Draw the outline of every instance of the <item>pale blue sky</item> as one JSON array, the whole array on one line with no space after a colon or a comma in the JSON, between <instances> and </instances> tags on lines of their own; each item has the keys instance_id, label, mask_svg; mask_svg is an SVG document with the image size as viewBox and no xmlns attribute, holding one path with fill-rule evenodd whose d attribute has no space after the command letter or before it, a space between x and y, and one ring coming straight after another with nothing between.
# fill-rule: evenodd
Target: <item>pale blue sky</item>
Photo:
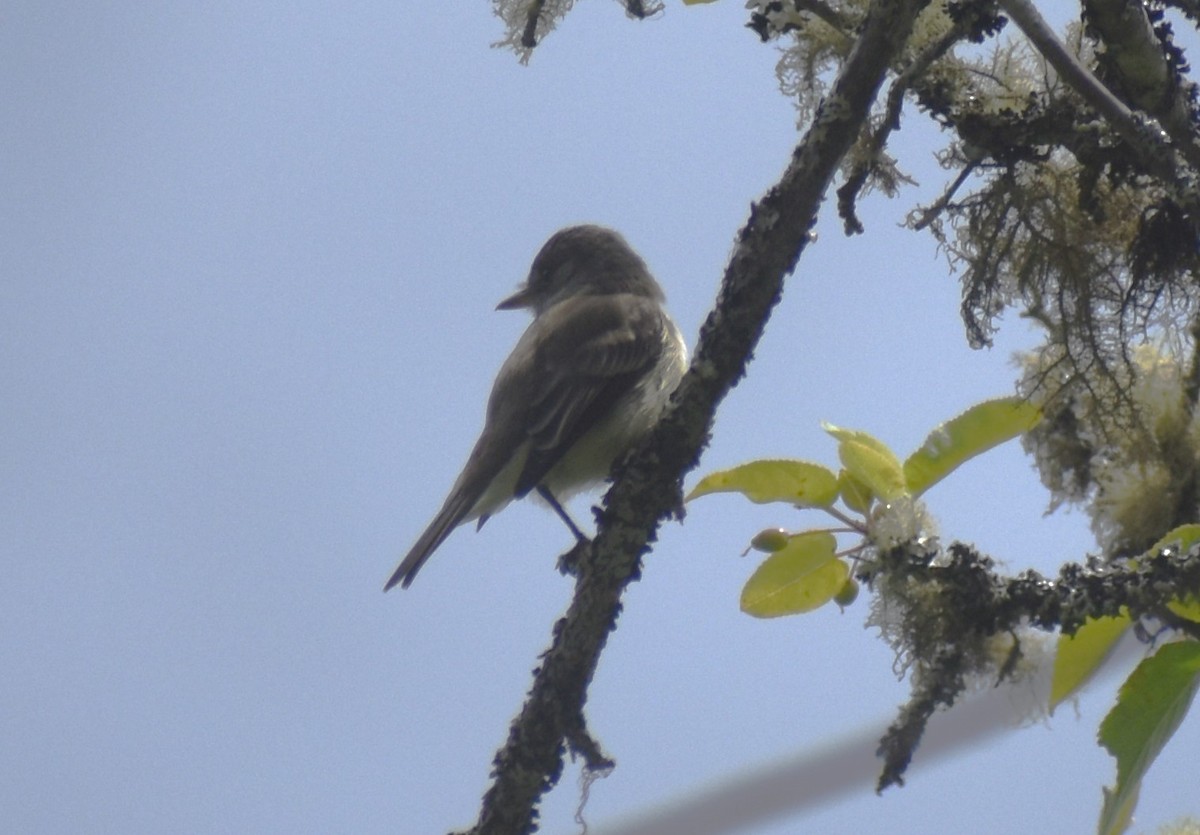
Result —
<instances>
[{"instance_id":1,"label":"pale blue sky","mask_svg":"<svg viewBox=\"0 0 1200 835\"><path fill-rule=\"evenodd\" d=\"M492 376L527 320L491 309L519 283L541 242L559 226L590 220L620 228L653 268L691 345L750 202L776 179L797 139L792 108L774 85L775 50L747 31L741 2L669 9L656 21L630 23L615 2L583 2L525 67L489 44L502 35L486 4L9 3L0 30L0 381L6 405L0 451L4 581L0 581L0 736L0 809L11 832L438 832L473 821L491 762L571 589L552 564L571 539L553 516L525 503L448 541L409 590L381 594L382 583L441 502L477 434ZM750 767L820 747L890 715L907 693L883 644L861 628L867 605L763 623L739 614L736 596L755 563L737 555L765 524L805 525L797 514L717 496L695 503L685 525L667 525L604 656L589 699L590 726L620 766L592 789L586 816L597 827ZM959 290L928 237L897 228L907 209L941 188L930 151L943 139L910 114L894 147L923 187L863 205L867 236L846 241L830 205L744 380L723 405L702 471L780 454L837 462L820 420L868 429L906 453L937 423L976 401L1012 390L1011 350L1029 342L1019 323L1007 323L994 351L968 351L957 316ZM1090 742L1112 696L1110 683L1060 715L944 764L914 763L908 786L877 798L870 790L761 832L1085 832L1093 826L1113 762ZM1040 518L1047 499L1015 445L968 466L928 496L945 536L973 541L1017 570L1079 557L1091 544L1081 513ZM1148 826L1195 809L1194 753L1200 733L1193 717L1147 782L1140 819ZM570 833L578 792L573 768L545 805L545 832Z\"/></svg>"}]
</instances>

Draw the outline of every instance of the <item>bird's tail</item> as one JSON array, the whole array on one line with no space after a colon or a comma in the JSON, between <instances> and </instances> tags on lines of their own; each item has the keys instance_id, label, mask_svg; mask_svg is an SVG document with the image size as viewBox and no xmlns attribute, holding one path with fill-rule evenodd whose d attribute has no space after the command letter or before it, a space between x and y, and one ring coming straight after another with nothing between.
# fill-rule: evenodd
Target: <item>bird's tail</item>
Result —
<instances>
[{"instance_id":1,"label":"bird's tail","mask_svg":"<svg viewBox=\"0 0 1200 835\"><path fill-rule=\"evenodd\" d=\"M467 498L461 495L459 490L450 499L426 529L391 576L383 588L385 592L399 584L405 588L409 586L420 569L449 535L451 531L463 521L470 509Z\"/></svg>"}]
</instances>

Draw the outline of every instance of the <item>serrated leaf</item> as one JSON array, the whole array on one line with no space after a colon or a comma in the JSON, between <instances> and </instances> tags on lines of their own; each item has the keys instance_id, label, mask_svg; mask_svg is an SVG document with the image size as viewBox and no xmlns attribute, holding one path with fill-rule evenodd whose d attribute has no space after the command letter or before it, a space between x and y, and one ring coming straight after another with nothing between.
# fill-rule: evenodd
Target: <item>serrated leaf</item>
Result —
<instances>
[{"instance_id":1,"label":"serrated leaf","mask_svg":"<svg viewBox=\"0 0 1200 835\"><path fill-rule=\"evenodd\" d=\"M1147 553L1154 554L1169 546L1176 545L1180 550L1185 552L1189 550L1193 544L1200 540L1200 524L1186 524L1173 529L1166 534L1149 549Z\"/></svg>"},{"instance_id":2,"label":"serrated leaf","mask_svg":"<svg viewBox=\"0 0 1200 835\"><path fill-rule=\"evenodd\" d=\"M931 432L921 447L905 461L903 467L907 488L914 496L920 495L963 463L999 444L1025 433L1041 420L1041 411L1023 398L1010 397L986 401L970 408L960 415L940 425Z\"/></svg>"},{"instance_id":3,"label":"serrated leaf","mask_svg":"<svg viewBox=\"0 0 1200 835\"><path fill-rule=\"evenodd\" d=\"M842 464L849 473L863 483L877 496L887 502L905 495L907 491L903 470L894 452L881 441L868 433L857 430L851 430L824 423L823 429L839 441L838 453Z\"/></svg>"},{"instance_id":4,"label":"serrated leaf","mask_svg":"<svg viewBox=\"0 0 1200 835\"><path fill-rule=\"evenodd\" d=\"M864 431L839 427L827 422L822 422L822 429L840 442L852 442L866 446L875 450L882 455L895 458L894 453L883 441Z\"/></svg>"},{"instance_id":5,"label":"serrated leaf","mask_svg":"<svg viewBox=\"0 0 1200 835\"><path fill-rule=\"evenodd\" d=\"M1195 596L1188 596L1188 597L1169 602L1167 605L1168 609L1178 616L1187 620L1195 622L1200 622L1200 600Z\"/></svg>"},{"instance_id":6,"label":"serrated leaf","mask_svg":"<svg viewBox=\"0 0 1200 835\"><path fill-rule=\"evenodd\" d=\"M1051 713L1066 699L1079 690L1095 673L1107 658L1112 649L1133 623L1125 613L1119 616L1089 619L1071 636L1059 636L1054 662L1049 705Z\"/></svg>"},{"instance_id":7,"label":"serrated leaf","mask_svg":"<svg viewBox=\"0 0 1200 835\"><path fill-rule=\"evenodd\" d=\"M767 557L749 579L742 590L740 602L742 611L755 617L766 618L803 613L820 607L833 598L845 584L849 573L848 565L835 556L836 538L828 532L809 532L795 535L786 547Z\"/></svg>"},{"instance_id":8,"label":"serrated leaf","mask_svg":"<svg viewBox=\"0 0 1200 835\"><path fill-rule=\"evenodd\" d=\"M1117 784L1111 791L1106 791L1099 830L1104 835L1121 832L1123 811L1132 811L1131 801L1148 769L1179 726L1190 706L1200 682L1200 641L1187 640L1162 645L1155 654L1143 660L1122 686L1116 704L1101 723L1099 741L1117 760Z\"/></svg>"},{"instance_id":9,"label":"serrated leaf","mask_svg":"<svg viewBox=\"0 0 1200 835\"><path fill-rule=\"evenodd\" d=\"M844 504L850 509L864 514L869 511L873 496L870 488L863 482L843 468L838 472L838 491Z\"/></svg>"},{"instance_id":10,"label":"serrated leaf","mask_svg":"<svg viewBox=\"0 0 1200 835\"><path fill-rule=\"evenodd\" d=\"M787 459L766 459L751 462L729 469L712 473L702 479L685 498L689 501L700 496L721 492L738 492L757 503L781 501L808 507L827 507L832 505L838 494L837 477L831 469L811 462Z\"/></svg>"}]
</instances>

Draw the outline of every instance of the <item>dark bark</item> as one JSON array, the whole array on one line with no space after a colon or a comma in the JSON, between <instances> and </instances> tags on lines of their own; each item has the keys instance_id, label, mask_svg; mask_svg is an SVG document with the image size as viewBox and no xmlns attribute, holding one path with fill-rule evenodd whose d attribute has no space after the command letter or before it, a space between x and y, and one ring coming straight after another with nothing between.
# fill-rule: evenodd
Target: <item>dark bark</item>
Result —
<instances>
[{"instance_id":1,"label":"dark bark","mask_svg":"<svg viewBox=\"0 0 1200 835\"><path fill-rule=\"evenodd\" d=\"M539 798L560 779L566 749L582 755L590 768L610 766L590 739L583 716L588 687L610 632L615 628L624 588L638 576L641 557L653 542L660 521L680 513L682 477L695 466L707 442L716 408L744 373L772 310L810 237L819 207L839 164L861 131L887 71L911 30L912 22L928 0L876 0L854 48L781 179L752 209L725 274L717 303L704 325L692 365L675 395L672 407L649 439L627 461L606 498L595 540L579 560L576 592L567 614L554 625L552 645L545 653L525 705L511 727L508 742L496 755L493 780L472 833L521 833L535 831Z\"/></svg>"}]
</instances>

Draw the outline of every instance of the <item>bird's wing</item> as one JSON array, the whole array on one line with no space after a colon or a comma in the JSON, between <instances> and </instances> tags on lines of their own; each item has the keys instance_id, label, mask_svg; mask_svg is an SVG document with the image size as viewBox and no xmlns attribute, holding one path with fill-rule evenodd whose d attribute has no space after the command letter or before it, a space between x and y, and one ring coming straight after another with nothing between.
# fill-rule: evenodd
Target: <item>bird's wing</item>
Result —
<instances>
[{"instance_id":1,"label":"bird's wing","mask_svg":"<svg viewBox=\"0 0 1200 835\"><path fill-rule=\"evenodd\" d=\"M663 351L664 313L654 300L629 294L574 297L544 312L539 318L539 337L535 349L535 372L528 387L529 395L525 425L530 446L528 457L516 483L515 496L519 498L531 491L585 433L606 416L613 407L659 359Z\"/></svg>"},{"instance_id":2,"label":"bird's wing","mask_svg":"<svg viewBox=\"0 0 1200 835\"><path fill-rule=\"evenodd\" d=\"M422 566L456 526L474 517L484 518L510 499L525 497L574 444L612 408L662 356L666 317L655 300L629 294L571 298L538 315L500 370L488 404L485 427L463 471L441 509L386 583L385 591L398 584L407 587ZM510 495L506 485L494 485L510 464L527 446L528 452Z\"/></svg>"}]
</instances>

